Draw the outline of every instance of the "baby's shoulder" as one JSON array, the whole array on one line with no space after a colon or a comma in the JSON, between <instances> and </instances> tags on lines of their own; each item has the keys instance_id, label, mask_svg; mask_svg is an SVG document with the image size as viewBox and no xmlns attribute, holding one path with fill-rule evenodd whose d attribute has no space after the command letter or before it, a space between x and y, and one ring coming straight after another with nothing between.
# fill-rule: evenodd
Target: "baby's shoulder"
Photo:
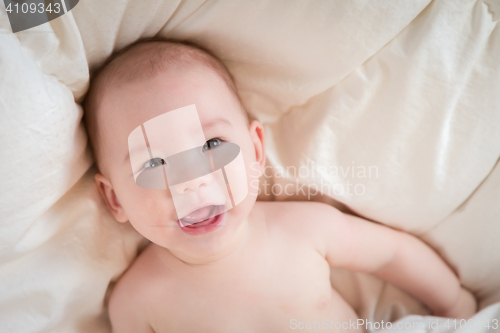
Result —
<instances>
[{"instance_id":1,"label":"baby's shoulder","mask_svg":"<svg viewBox=\"0 0 500 333\"><path fill-rule=\"evenodd\" d=\"M286 234L295 238L308 239L316 239L325 227L333 221L343 218L343 214L334 207L324 203L307 201L301 202L290 201L288 202L259 202L260 209L264 212L266 223L270 230L277 230L278 232Z\"/></svg>"},{"instance_id":2,"label":"baby's shoulder","mask_svg":"<svg viewBox=\"0 0 500 333\"><path fill-rule=\"evenodd\" d=\"M328 218L341 216L343 214L334 207L324 203L319 202L305 201L261 201L256 203L258 203L260 208L264 213L267 218L275 220L278 222L286 222L287 224L291 222L296 224L307 223L312 219L315 219L319 217L328 217Z\"/></svg>"},{"instance_id":3,"label":"baby's shoulder","mask_svg":"<svg viewBox=\"0 0 500 333\"><path fill-rule=\"evenodd\" d=\"M116 284L112 291L109 302L110 316L112 320L114 315L117 317L125 316L132 313L137 316L146 315L141 313L143 309L147 308L146 305L150 303L151 299L154 298L158 280L158 259L153 250L152 244L149 244L135 260L129 268L125 271ZM164 282L168 279L163 279Z\"/></svg>"}]
</instances>

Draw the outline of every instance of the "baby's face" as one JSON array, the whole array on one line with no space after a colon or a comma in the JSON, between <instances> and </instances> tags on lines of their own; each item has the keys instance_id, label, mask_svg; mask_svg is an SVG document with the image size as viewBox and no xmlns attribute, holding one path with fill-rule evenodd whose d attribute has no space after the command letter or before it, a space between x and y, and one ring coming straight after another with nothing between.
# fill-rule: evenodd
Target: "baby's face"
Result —
<instances>
[{"instance_id":1,"label":"baby's face","mask_svg":"<svg viewBox=\"0 0 500 333\"><path fill-rule=\"evenodd\" d=\"M255 201L259 175L264 162L262 129L256 121L249 127L238 100L233 96L223 80L215 73L200 66L199 68L179 69L142 81L130 83L107 91L102 101L99 120L101 153L101 166L116 196L116 207L111 207L112 212L119 221L129 220L137 231L153 242L185 257L202 259L215 256L231 244L247 219ZM240 147L237 169L226 168L226 178L234 177L228 191L221 173L205 173L200 177L187 177L183 169L166 170L165 176L170 181L161 183L158 177L141 178L141 171L163 170L161 158L174 155L201 146L207 141L210 146L228 142L227 146ZM189 213L201 207L191 217L210 215L222 213L211 219L212 223L203 226L204 221L197 226L189 224ZM147 131L150 150L145 146L143 133ZM180 181L172 181L177 174ZM234 199L227 195L231 191Z\"/></svg>"}]
</instances>

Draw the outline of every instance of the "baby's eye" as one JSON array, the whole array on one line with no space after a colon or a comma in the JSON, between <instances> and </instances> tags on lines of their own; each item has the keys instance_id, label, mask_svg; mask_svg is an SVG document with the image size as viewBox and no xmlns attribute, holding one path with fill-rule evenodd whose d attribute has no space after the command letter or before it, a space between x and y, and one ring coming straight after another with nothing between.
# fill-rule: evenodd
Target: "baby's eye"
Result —
<instances>
[{"instance_id":1,"label":"baby's eye","mask_svg":"<svg viewBox=\"0 0 500 333\"><path fill-rule=\"evenodd\" d=\"M166 162L164 159L160 158L154 158L148 161L144 164L143 168L153 168L167 163Z\"/></svg>"},{"instance_id":2,"label":"baby's eye","mask_svg":"<svg viewBox=\"0 0 500 333\"><path fill-rule=\"evenodd\" d=\"M204 144L202 149L205 151L206 150L215 148L219 146L224 141L221 139L217 138L213 138L209 140Z\"/></svg>"}]
</instances>

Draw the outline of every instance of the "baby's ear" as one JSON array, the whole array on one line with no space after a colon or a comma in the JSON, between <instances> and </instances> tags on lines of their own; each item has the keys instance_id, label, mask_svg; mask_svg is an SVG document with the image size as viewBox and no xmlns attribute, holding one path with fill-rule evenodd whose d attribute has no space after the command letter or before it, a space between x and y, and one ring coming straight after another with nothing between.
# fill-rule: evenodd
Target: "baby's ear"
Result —
<instances>
[{"instance_id":1,"label":"baby's ear","mask_svg":"<svg viewBox=\"0 0 500 333\"><path fill-rule=\"evenodd\" d=\"M128 218L125 213L116 196L115 192L111 183L103 174L97 173L95 176L95 181L99 192L103 198L108 208L117 221L123 223L128 221Z\"/></svg>"},{"instance_id":2,"label":"baby's ear","mask_svg":"<svg viewBox=\"0 0 500 333\"><path fill-rule=\"evenodd\" d=\"M263 172L266 159L265 152L265 139L264 130L259 121L253 120L249 126L249 131L251 136L255 151L256 157L256 161Z\"/></svg>"}]
</instances>

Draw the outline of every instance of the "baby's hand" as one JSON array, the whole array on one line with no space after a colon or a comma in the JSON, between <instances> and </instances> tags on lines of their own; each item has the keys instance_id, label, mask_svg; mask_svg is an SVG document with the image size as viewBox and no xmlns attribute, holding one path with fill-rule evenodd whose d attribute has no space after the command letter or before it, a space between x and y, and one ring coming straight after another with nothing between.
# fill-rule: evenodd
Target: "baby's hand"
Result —
<instances>
[{"instance_id":1,"label":"baby's hand","mask_svg":"<svg viewBox=\"0 0 500 333\"><path fill-rule=\"evenodd\" d=\"M471 292L466 289L462 287L460 291L459 296L454 306L446 311L442 312L438 312L434 313L435 316L451 318L462 319L468 319L477 312L477 302L475 298Z\"/></svg>"}]
</instances>

